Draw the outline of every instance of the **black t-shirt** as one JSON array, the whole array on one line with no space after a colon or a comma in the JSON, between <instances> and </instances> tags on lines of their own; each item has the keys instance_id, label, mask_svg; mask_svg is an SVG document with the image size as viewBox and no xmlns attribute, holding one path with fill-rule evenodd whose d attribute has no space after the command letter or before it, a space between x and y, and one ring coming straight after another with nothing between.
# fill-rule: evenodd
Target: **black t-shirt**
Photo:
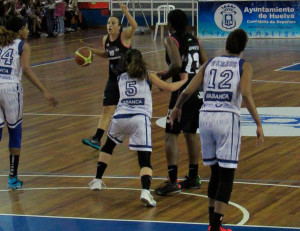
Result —
<instances>
[{"instance_id":1,"label":"black t-shirt","mask_svg":"<svg viewBox=\"0 0 300 231\"><path fill-rule=\"evenodd\" d=\"M109 36L108 34L106 41L105 42L105 50L109 60L109 77L110 81L117 82L117 77L124 72L125 72L125 63L124 59L125 53L132 47L127 47L122 43L121 38L121 33L118 38L114 41L110 41Z\"/></svg>"},{"instance_id":2,"label":"black t-shirt","mask_svg":"<svg viewBox=\"0 0 300 231\"><path fill-rule=\"evenodd\" d=\"M192 35L188 33L184 34L183 36L180 34L176 32L169 36L176 42L181 58L182 62L182 66L180 72L181 73L188 73L188 81L178 90L174 92L172 92L171 101L176 101L180 94L186 87L197 73L201 65L200 62L201 54L200 49L200 45L198 39ZM180 80L180 78L179 74L172 76L172 81L175 82ZM199 92L201 91L202 87L201 87L192 95L198 98ZM171 64L170 59L166 51L166 61L169 66ZM184 45L188 46L185 52ZM171 102L171 105L176 104L173 102Z\"/></svg>"}]
</instances>

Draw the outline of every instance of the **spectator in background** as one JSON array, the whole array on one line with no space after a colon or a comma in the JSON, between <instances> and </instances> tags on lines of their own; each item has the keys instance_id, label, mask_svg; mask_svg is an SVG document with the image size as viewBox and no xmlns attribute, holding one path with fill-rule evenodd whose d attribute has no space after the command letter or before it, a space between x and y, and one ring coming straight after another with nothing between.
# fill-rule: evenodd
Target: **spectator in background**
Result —
<instances>
[{"instance_id":1,"label":"spectator in background","mask_svg":"<svg viewBox=\"0 0 300 231\"><path fill-rule=\"evenodd\" d=\"M72 18L71 19L71 27L73 23L76 25L74 25L75 29L74 27L75 30L80 29L80 22L79 15L78 0L70 0L70 6ZM72 21L73 17L75 20L75 22L73 22Z\"/></svg>"},{"instance_id":2,"label":"spectator in background","mask_svg":"<svg viewBox=\"0 0 300 231\"><path fill-rule=\"evenodd\" d=\"M75 31L75 30L71 28L72 15L72 10L71 6L73 6L69 3L72 1L68 0L64 0L66 8L65 7L65 11L66 21L65 22L66 32L71 32Z\"/></svg>"},{"instance_id":3,"label":"spectator in background","mask_svg":"<svg viewBox=\"0 0 300 231\"><path fill-rule=\"evenodd\" d=\"M41 34L40 32L40 37L46 37L48 36L47 33L45 33L47 30L47 24L45 16L41 13L43 12L40 0L33 0L33 4L34 14L37 16L39 25L40 25L40 29L39 27Z\"/></svg>"},{"instance_id":4,"label":"spectator in background","mask_svg":"<svg viewBox=\"0 0 300 231\"><path fill-rule=\"evenodd\" d=\"M2 26L4 22L5 14L4 0L0 0L0 26Z\"/></svg>"},{"instance_id":5,"label":"spectator in background","mask_svg":"<svg viewBox=\"0 0 300 231\"><path fill-rule=\"evenodd\" d=\"M54 15L57 19L58 24L57 26L57 30L58 36L60 36L64 35L64 29L65 31L64 24L65 8L65 4L63 0L60 0L56 1L56 7L54 11Z\"/></svg>"},{"instance_id":6,"label":"spectator in background","mask_svg":"<svg viewBox=\"0 0 300 231\"><path fill-rule=\"evenodd\" d=\"M56 5L55 0L46 0L44 3L44 9L47 21L47 28L48 38L51 37L55 37L54 30L55 23L54 18L54 11L56 7Z\"/></svg>"},{"instance_id":7,"label":"spectator in background","mask_svg":"<svg viewBox=\"0 0 300 231\"><path fill-rule=\"evenodd\" d=\"M3 25L5 25L5 22L8 21L9 18L13 17L18 15L18 12L16 10L16 5L15 7L16 3L13 1L8 1L4 2L4 12L5 10L4 14Z\"/></svg>"},{"instance_id":8,"label":"spectator in background","mask_svg":"<svg viewBox=\"0 0 300 231\"><path fill-rule=\"evenodd\" d=\"M35 6L33 0L30 0L28 8L27 7L27 12L30 26L32 37L37 38L41 37L40 36L39 32L41 29L41 22L40 18L36 15L35 10Z\"/></svg>"}]
</instances>

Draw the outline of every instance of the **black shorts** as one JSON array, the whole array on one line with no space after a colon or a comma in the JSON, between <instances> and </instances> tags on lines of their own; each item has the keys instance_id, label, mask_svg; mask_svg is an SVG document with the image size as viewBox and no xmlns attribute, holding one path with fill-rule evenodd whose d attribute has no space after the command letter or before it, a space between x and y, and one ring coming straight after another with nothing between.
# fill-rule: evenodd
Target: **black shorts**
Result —
<instances>
[{"instance_id":1,"label":"black shorts","mask_svg":"<svg viewBox=\"0 0 300 231\"><path fill-rule=\"evenodd\" d=\"M111 81L109 78L108 80L105 89L103 99L103 106L108 106L117 105L119 101L119 96L120 98L119 91L118 82L116 81Z\"/></svg>"},{"instance_id":2,"label":"black shorts","mask_svg":"<svg viewBox=\"0 0 300 231\"><path fill-rule=\"evenodd\" d=\"M172 129L171 126L169 116L171 111L175 105L176 103L177 97L171 97L167 116L165 132L168 133L174 134L178 134L182 132L191 133L196 133L199 126L199 111L203 103L203 100L199 98L198 94L193 94L188 101L185 102L182 108L182 113L180 122L176 121L175 120Z\"/></svg>"}]
</instances>

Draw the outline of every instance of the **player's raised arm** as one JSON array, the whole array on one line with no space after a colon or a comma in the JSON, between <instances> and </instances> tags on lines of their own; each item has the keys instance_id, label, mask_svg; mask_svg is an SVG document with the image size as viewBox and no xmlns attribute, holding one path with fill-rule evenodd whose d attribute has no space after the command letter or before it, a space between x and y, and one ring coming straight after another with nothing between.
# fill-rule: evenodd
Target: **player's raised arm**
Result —
<instances>
[{"instance_id":1,"label":"player's raised arm","mask_svg":"<svg viewBox=\"0 0 300 231\"><path fill-rule=\"evenodd\" d=\"M138 25L136 21L131 15L129 12L128 7L124 4L123 4L118 0L118 2L122 11L125 15L130 25L127 29L123 31L122 35L123 35L125 40L129 40L133 37L135 32Z\"/></svg>"},{"instance_id":2,"label":"player's raised arm","mask_svg":"<svg viewBox=\"0 0 300 231\"><path fill-rule=\"evenodd\" d=\"M188 78L188 77L185 73L183 76L181 80L176 82L168 83L160 79L157 75L152 72L149 72L149 78L152 83L160 89L162 90L169 91L175 91L179 89L183 84L187 82Z\"/></svg>"}]
</instances>

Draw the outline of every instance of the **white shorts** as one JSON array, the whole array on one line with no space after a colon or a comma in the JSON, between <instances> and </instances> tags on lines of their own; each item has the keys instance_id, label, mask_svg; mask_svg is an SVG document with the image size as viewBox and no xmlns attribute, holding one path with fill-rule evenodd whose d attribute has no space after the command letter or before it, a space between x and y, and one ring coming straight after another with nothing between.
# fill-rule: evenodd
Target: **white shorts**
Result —
<instances>
[{"instance_id":1,"label":"white shorts","mask_svg":"<svg viewBox=\"0 0 300 231\"><path fill-rule=\"evenodd\" d=\"M151 126L151 122L148 116L142 115L143 114L133 115L124 114L120 114L116 116L113 116L108 132L108 136L117 144L122 143L126 136L129 135L129 146L130 150L145 151L153 152L152 151Z\"/></svg>"},{"instance_id":2,"label":"white shorts","mask_svg":"<svg viewBox=\"0 0 300 231\"><path fill-rule=\"evenodd\" d=\"M201 143L203 161L204 165L213 165L217 163L222 167L227 168L237 168L239 156L241 140L240 122L240 118L237 114L229 112L201 112L199 119L199 127Z\"/></svg>"},{"instance_id":3,"label":"white shorts","mask_svg":"<svg viewBox=\"0 0 300 231\"><path fill-rule=\"evenodd\" d=\"M22 84L18 83L0 83L0 128L4 127L4 122L6 122L8 127L11 128L15 128L16 126L22 122L23 104L23 91Z\"/></svg>"}]
</instances>

